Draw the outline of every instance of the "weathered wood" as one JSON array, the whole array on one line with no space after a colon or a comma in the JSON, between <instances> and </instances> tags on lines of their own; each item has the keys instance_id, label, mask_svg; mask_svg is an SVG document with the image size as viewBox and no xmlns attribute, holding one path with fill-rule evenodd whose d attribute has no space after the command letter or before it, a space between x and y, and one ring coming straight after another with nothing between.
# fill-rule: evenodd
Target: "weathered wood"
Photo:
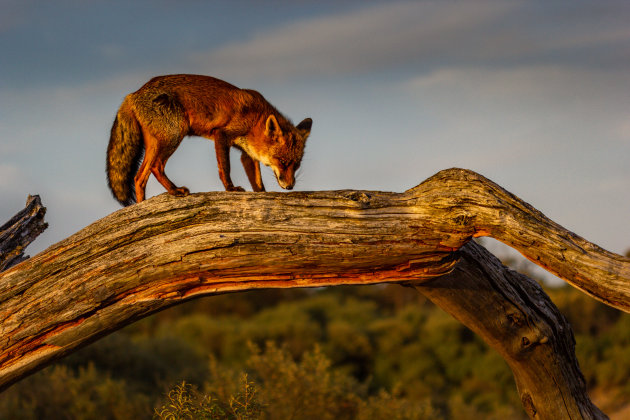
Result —
<instances>
[{"instance_id":1,"label":"weathered wood","mask_svg":"<svg viewBox=\"0 0 630 420\"><path fill-rule=\"evenodd\" d=\"M626 312L630 312L630 259L603 249L557 224L531 206L486 178L471 171L459 169L443 170L415 188L405 193L419 196L418 207L426 211L426 217L432 217L437 229L452 230L460 234L454 236L455 242L462 238L458 235L467 232L476 237L490 236L517 250L528 259L602 302ZM458 221L461 226L457 229Z\"/></svg>"},{"instance_id":2,"label":"weathered wood","mask_svg":"<svg viewBox=\"0 0 630 420\"><path fill-rule=\"evenodd\" d=\"M452 273L427 282L412 285L433 302L479 335L505 359L513 372L524 409L532 419L600 419L607 418L589 399L584 378L579 368L575 353L575 342L571 327L563 316L536 282L521 274L504 267L498 259L477 243L471 241L459 250L461 258Z\"/></svg>"},{"instance_id":3,"label":"weathered wood","mask_svg":"<svg viewBox=\"0 0 630 420\"><path fill-rule=\"evenodd\" d=\"M603 250L562 228L522 201L485 178L468 170L452 169L441 172L415 188L402 193L340 191L280 193L208 193L179 198L163 195L116 212L0 275L0 387L4 387L52 361L108 333L149 314L194 297L255 288L296 287L378 283L391 281L420 283L449 273L457 265L460 254L455 252L475 236L490 235L518 249L524 255L601 300L626 311L630 310L630 260ZM542 397L515 373L520 387L527 390L539 413ZM572 363L550 356L544 363ZM522 299L536 311L538 299ZM498 336L486 333L483 337L491 343ZM562 394L564 398L580 399L589 397ZM491 305L507 307L504 301L496 300ZM500 322L501 317L474 322ZM571 385L555 385L559 389L569 389ZM564 327L554 325L558 335ZM569 407L560 416L568 418ZM513 370L522 366L512 362Z\"/></svg>"},{"instance_id":4,"label":"weathered wood","mask_svg":"<svg viewBox=\"0 0 630 420\"><path fill-rule=\"evenodd\" d=\"M26 207L18 213L6 223L0 227L0 272L5 270L29 257L24 255L24 249L48 227L44 220L46 209L42 204L38 195L32 196L28 195Z\"/></svg>"}]
</instances>

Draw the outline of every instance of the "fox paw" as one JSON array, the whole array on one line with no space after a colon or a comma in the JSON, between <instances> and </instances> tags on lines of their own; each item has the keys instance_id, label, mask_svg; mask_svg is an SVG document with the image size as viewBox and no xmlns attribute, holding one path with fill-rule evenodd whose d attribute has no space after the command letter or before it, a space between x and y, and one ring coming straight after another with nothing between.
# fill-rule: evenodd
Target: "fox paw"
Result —
<instances>
[{"instance_id":1,"label":"fox paw","mask_svg":"<svg viewBox=\"0 0 630 420\"><path fill-rule=\"evenodd\" d=\"M239 192L243 192L246 190L242 187L238 186L234 186L226 188L226 191L234 191Z\"/></svg>"},{"instance_id":2,"label":"fox paw","mask_svg":"<svg viewBox=\"0 0 630 420\"><path fill-rule=\"evenodd\" d=\"M189 191L188 188L184 187L180 187L175 189L172 194L175 196L181 197L189 195Z\"/></svg>"}]
</instances>

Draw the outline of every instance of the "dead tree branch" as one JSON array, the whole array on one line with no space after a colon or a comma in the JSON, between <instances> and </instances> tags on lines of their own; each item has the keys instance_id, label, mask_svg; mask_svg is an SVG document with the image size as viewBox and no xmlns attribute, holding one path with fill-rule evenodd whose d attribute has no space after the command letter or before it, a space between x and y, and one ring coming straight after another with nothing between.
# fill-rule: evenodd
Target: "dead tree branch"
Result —
<instances>
[{"instance_id":1,"label":"dead tree branch","mask_svg":"<svg viewBox=\"0 0 630 420\"><path fill-rule=\"evenodd\" d=\"M556 418L598 418L603 415L590 403L574 356L571 330L555 308L528 282L494 262L473 244L456 253L474 237L489 235L519 250L522 254L600 300L626 311L630 311L630 259L605 251L556 224L530 206L477 173L454 168L439 173L405 193L339 191L280 193L208 193L179 198L163 195L113 213L27 261L0 274L0 387L5 387L50 362L116 329L157 311L195 297L240 290L399 282L409 282L475 331L504 356L513 369L526 410L534 418L550 416ZM465 287L468 304L456 295ZM480 305L489 306L488 311L479 311Z\"/></svg>"}]
</instances>

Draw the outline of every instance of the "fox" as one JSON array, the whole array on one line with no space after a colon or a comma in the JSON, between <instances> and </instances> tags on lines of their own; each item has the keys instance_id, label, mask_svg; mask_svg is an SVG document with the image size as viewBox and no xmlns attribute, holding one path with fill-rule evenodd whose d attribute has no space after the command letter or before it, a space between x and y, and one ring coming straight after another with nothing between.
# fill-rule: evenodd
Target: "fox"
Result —
<instances>
[{"instance_id":1,"label":"fox","mask_svg":"<svg viewBox=\"0 0 630 420\"><path fill-rule=\"evenodd\" d=\"M154 77L136 91L127 95L119 108L112 125L107 152L106 168L108 185L115 199L124 207L145 200L146 185L151 172L170 195L185 196L189 194L188 188L176 186L165 174L165 164L186 136L198 136L213 140L220 178L226 191L246 191L242 187L233 185L230 175L229 149L233 147L241 151L240 159L253 190L258 192L265 191L260 169L260 162L272 169L281 188L292 190L296 181L295 176L303 157L306 141L311 132L312 118L306 118L296 126L255 90L241 89L225 81L210 76L187 74L178 74Z\"/></svg>"}]
</instances>

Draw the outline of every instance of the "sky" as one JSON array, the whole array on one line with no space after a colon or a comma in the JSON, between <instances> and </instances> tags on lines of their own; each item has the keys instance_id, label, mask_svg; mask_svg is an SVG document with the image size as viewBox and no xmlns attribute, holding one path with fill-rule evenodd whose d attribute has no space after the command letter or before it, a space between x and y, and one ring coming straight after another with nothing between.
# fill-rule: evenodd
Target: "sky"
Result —
<instances>
[{"instance_id":1,"label":"sky","mask_svg":"<svg viewBox=\"0 0 630 420\"><path fill-rule=\"evenodd\" d=\"M624 253L630 246L630 2L624 1L344 1L202 1L0 0L0 225L23 207L28 194L39 194L47 210L48 229L27 249L32 255L121 207L109 193L105 176L105 156L111 125L122 99L157 74L192 73L216 76L240 87L256 89L295 123L308 116L314 120L296 190L366 189L403 192L443 169L460 166L480 173L520 197L564 227L613 252ZM185 139L166 167L167 174L177 184L195 192L223 190L210 140L193 137ZM236 184L251 189L234 153L231 173ZM270 169L262 168L266 189L280 191ZM151 177L146 196L161 194L165 190Z\"/></svg>"}]
</instances>

